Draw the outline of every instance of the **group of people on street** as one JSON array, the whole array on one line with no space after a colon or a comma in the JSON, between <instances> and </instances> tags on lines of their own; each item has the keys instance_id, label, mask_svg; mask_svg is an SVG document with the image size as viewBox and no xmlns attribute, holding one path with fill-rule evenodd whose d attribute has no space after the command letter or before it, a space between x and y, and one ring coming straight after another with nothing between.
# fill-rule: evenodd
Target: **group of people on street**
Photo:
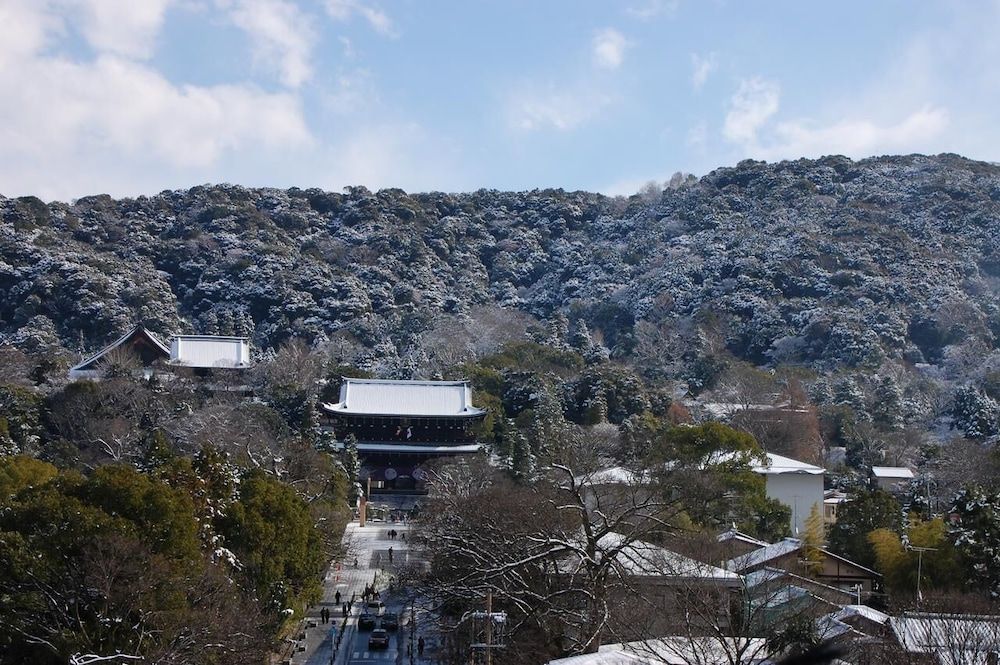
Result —
<instances>
[{"instance_id":1,"label":"group of people on street","mask_svg":"<svg viewBox=\"0 0 1000 665\"><path fill-rule=\"evenodd\" d=\"M406 536L405 532L401 533L394 529L390 529L387 533L390 540L394 540L398 537L405 542Z\"/></svg>"},{"instance_id":2,"label":"group of people on street","mask_svg":"<svg viewBox=\"0 0 1000 665\"><path fill-rule=\"evenodd\" d=\"M367 602L370 600L375 600L380 598L380 594L373 584L367 584L362 595L363 600Z\"/></svg>"},{"instance_id":3,"label":"group of people on street","mask_svg":"<svg viewBox=\"0 0 1000 665\"><path fill-rule=\"evenodd\" d=\"M331 614L329 608L324 607L320 611L321 624L326 624L330 623L330 618ZM339 598L338 603L339 605Z\"/></svg>"}]
</instances>

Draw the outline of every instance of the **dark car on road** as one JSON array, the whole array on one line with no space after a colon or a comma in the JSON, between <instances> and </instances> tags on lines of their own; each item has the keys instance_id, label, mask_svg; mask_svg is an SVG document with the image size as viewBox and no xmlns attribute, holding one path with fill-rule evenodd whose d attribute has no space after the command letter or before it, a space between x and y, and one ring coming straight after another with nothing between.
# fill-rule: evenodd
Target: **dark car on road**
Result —
<instances>
[{"instance_id":1,"label":"dark car on road","mask_svg":"<svg viewBox=\"0 0 1000 665\"><path fill-rule=\"evenodd\" d=\"M359 616L358 623L358 629L363 630L369 630L375 628L376 622L376 616L368 612L364 612Z\"/></svg>"},{"instance_id":2,"label":"dark car on road","mask_svg":"<svg viewBox=\"0 0 1000 665\"><path fill-rule=\"evenodd\" d=\"M369 649L387 649L389 645L389 637L387 631L380 628L372 631L368 643Z\"/></svg>"},{"instance_id":3,"label":"dark car on road","mask_svg":"<svg viewBox=\"0 0 1000 665\"><path fill-rule=\"evenodd\" d=\"M391 631L397 630L399 626L398 619L398 615L395 613L387 612L381 617L380 626L382 628Z\"/></svg>"}]
</instances>

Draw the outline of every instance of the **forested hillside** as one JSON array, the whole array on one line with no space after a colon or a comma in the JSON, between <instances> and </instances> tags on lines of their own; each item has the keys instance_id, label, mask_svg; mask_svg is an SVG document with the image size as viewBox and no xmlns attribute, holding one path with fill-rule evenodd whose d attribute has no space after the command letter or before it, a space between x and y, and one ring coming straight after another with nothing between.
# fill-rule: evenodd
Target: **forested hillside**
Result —
<instances>
[{"instance_id":1,"label":"forested hillside","mask_svg":"<svg viewBox=\"0 0 1000 665\"><path fill-rule=\"evenodd\" d=\"M722 402L747 400L732 387L754 377L753 366L793 373L819 406L849 405L860 421L881 424L883 430L957 431L980 441L997 434L1000 390L1000 167L951 155L876 158L855 162L841 156L772 164L748 161L627 198L558 190L419 194L351 188L344 193L209 186L131 199L90 196L69 204L0 197L0 340L64 366L140 321L161 334L185 331L249 335L264 353L295 337L326 347L337 359L385 376L427 376L527 335L541 343L577 350L587 361L619 360L656 385ZM763 386L764 398L772 403L781 386Z\"/></svg>"}]
</instances>

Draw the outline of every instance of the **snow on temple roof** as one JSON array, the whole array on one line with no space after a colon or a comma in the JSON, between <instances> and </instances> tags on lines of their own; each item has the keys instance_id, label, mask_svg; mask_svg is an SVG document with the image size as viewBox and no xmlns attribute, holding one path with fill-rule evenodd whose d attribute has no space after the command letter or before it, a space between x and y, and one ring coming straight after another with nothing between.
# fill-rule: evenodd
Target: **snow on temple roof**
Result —
<instances>
[{"instance_id":1,"label":"snow on temple roof","mask_svg":"<svg viewBox=\"0 0 1000 665\"><path fill-rule=\"evenodd\" d=\"M70 378L74 379L88 376L98 369L98 362L107 354L129 343L145 344L151 355L167 359L171 353L166 345L153 334L140 324L131 329L114 342L72 367L69 371Z\"/></svg>"},{"instance_id":2,"label":"snow on temple roof","mask_svg":"<svg viewBox=\"0 0 1000 665\"><path fill-rule=\"evenodd\" d=\"M771 453L766 453L767 460L767 464L762 466L755 466L754 470L759 473L766 474L797 474L820 475L825 474L825 469L800 461L794 459Z\"/></svg>"},{"instance_id":3,"label":"snow on temple roof","mask_svg":"<svg viewBox=\"0 0 1000 665\"><path fill-rule=\"evenodd\" d=\"M905 467L872 466L872 475L877 478L898 479L911 479L915 477L914 472L910 469Z\"/></svg>"},{"instance_id":4,"label":"snow on temple roof","mask_svg":"<svg viewBox=\"0 0 1000 665\"><path fill-rule=\"evenodd\" d=\"M485 411L473 406L471 402L471 389L466 381L414 381L345 378L340 391L340 401L335 404L324 404L323 408L330 412L347 414L425 417L467 417L484 415Z\"/></svg>"},{"instance_id":5,"label":"snow on temple roof","mask_svg":"<svg viewBox=\"0 0 1000 665\"><path fill-rule=\"evenodd\" d=\"M177 335L172 340L170 354L170 364L174 365L197 368L244 368L250 366L249 340L243 337L210 336L200 335Z\"/></svg>"}]
</instances>

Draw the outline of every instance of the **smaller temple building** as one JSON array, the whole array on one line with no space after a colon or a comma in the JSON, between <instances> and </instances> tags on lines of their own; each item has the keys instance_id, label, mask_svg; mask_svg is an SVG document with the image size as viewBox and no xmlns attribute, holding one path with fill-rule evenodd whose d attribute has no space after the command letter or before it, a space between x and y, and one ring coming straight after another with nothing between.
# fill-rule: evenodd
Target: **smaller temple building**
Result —
<instances>
[{"instance_id":1,"label":"smaller temple building","mask_svg":"<svg viewBox=\"0 0 1000 665\"><path fill-rule=\"evenodd\" d=\"M434 458L474 453L480 450L474 429L487 413L472 404L472 391L467 381L412 381L346 378L342 381L338 403L321 405L326 427L331 430L338 441L343 443L349 435L354 435L362 463L362 479L371 481L372 490L380 492L419 492L423 490L420 464Z\"/></svg>"},{"instance_id":2,"label":"smaller temple building","mask_svg":"<svg viewBox=\"0 0 1000 665\"><path fill-rule=\"evenodd\" d=\"M129 363L134 363L137 372L147 379L154 375L170 374L178 367L190 368L197 376L207 376L213 370L242 370L251 366L249 339L242 337L208 336L204 335L178 335L171 337L169 346L140 323L115 341L71 368L68 373L70 380L91 379L100 379L106 366L118 359L128 358Z\"/></svg>"}]
</instances>

